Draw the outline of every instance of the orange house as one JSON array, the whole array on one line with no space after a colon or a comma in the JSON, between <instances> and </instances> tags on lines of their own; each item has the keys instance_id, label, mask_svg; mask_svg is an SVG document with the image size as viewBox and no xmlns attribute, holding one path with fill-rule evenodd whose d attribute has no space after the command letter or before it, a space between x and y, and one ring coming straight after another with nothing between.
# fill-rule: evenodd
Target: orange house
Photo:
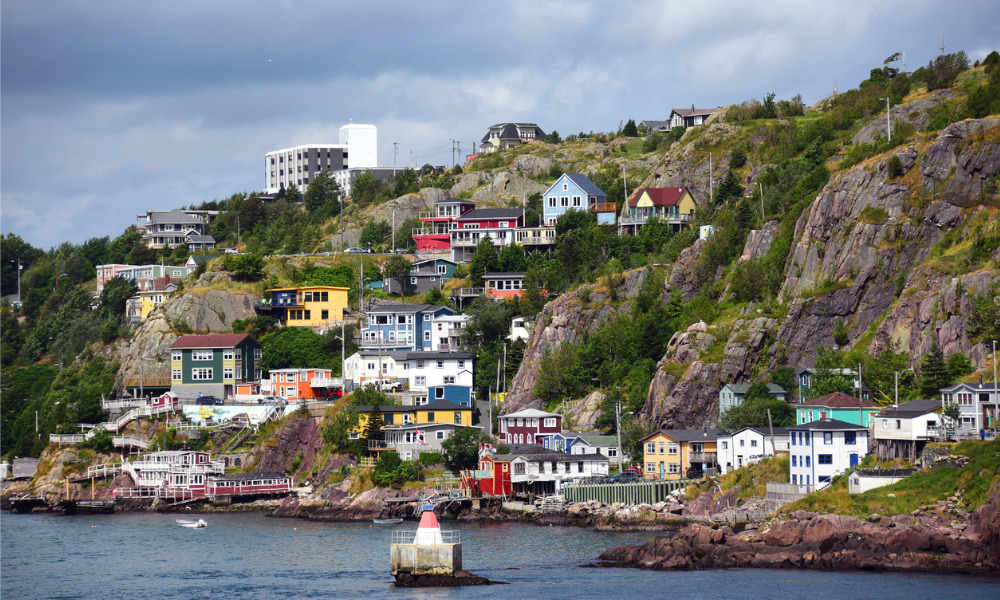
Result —
<instances>
[{"instance_id":1,"label":"orange house","mask_svg":"<svg viewBox=\"0 0 1000 600\"><path fill-rule=\"evenodd\" d=\"M509 299L522 296L524 289L524 273L508 273L495 272L491 273L487 273L483 276L485 288L484 293L487 297L497 299Z\"/></svg>"},{"instance_id":2,"label":"orange house","mask_svg":"<svg viewBox=\"0 0 1000 600\"><path fill-rule=\"evenodd\" d=\"M296 368L280 369L268 371L271 384L271 393L291 401L302 400L311 400L336 396L338 392L342 392L342 382L339 378L335 379L331 378L331 369Z\"/></svg>"}]
</instances>

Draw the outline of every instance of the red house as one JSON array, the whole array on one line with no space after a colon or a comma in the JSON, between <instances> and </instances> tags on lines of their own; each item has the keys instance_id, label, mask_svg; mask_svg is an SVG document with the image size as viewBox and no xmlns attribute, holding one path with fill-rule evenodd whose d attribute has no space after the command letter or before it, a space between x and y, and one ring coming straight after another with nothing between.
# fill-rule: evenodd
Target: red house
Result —
<instances>
[{"instance_id":1,"label":"red house","mask_svg":"<svg viewBox=\"0 0 1000 600\"><path fill-rule=\"evenodd\" d=\"M499 417L499 439L508 444L542 444L544 438L560 433L562 416L555 413L550 413L535 409L525 409L520 411Z\"/></svg>"},{"instance_id":2,"label":"red house","mask_svg":"<svg viewBox=\"0 0 1000 600\"><path fill-rule=\"evenodd\" d=\"M469 491L471 496L494 496L511 495L513 491L511 480L511 455L495 455L486 453L480 458L478 471L467 471L463 473L462 484L463 488Z\"/></svg>"},{"instance_id":3,"label":"red house","mask_svg":"<svg viewBox=\"0 0 1000 600\"><path fill-rule=\"evenodd\" d=\"M477 209L471 210L457 218L455 225L450 232L451 260L456 263L470 260L479 242L488 235L495 246L500 247L516 243L516 230L524 226L525 208L499 208L497 209Z\"/></svg>"},{"instance_id":4,"label":"red house","mask_svg":"<svg viewBox=\"0 0 1000 600\"><path fill-rule=\"evenodd\" d=\"M416 245L416 251L438 251L451 249L450 236L451 229L455 226L457 218L474 209L475 205L472 201L457 199L449 199L435 204L432 212L418 214L422 225L420 229L413 229L411 233Z\"/></svg>"}]
</instances>

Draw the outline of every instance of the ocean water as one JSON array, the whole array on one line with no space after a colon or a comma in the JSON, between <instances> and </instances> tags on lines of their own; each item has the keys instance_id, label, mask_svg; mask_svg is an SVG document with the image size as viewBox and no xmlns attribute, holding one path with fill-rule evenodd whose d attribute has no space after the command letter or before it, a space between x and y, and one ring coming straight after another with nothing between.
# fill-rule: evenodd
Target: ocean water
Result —
<instances>
[{"instance_id":1,"label":"ocean water","mask_svg":"<svg viewBox=\"0 0 1000 600\"><path fill-rule=\"evenodd\" d=\"M628 569L582 568L609 547L647 541L653 533L598 533L583 529L516 524L442 523L442 528L462 531L464 567L470 571L511 585L459 588L395 589L389 571L390 530L416 528L415 521L396 526L328 523L269 518L260 513L224 513L201 515L209 524L204 530L179 527L175 519L189 515L138 513L88 516L20 515L0 514L0 597L5 599L140 598L415 598L419 599L474 598L642 599L765 598L800 600L815 598L875 598L889 600L1000 598L1000 580L960 576L767 570L726 570L683 572L659 572Z\"/></svg>"}]
</instances>

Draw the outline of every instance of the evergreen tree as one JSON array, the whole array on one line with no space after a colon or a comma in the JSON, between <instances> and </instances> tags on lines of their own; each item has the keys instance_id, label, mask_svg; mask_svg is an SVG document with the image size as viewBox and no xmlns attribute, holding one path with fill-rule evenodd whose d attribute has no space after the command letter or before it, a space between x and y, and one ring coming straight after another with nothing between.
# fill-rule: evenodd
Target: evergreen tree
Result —
<instances>
[{"instance_id":1,"label":"evergreen tree","mask_svg":"<svg viewBox=\"0 0 1000 600\"><path fill-rule=\"evenodd\" d=\"M499 261L496 248L489 234L485 234L478 243L469 264L469 271L471 278L471 283L472 287L483 287L484 283L483 276L489 272L496 272L499 268Z\"/></svg>"},{"instance_id":2,"label":"evergreen tree","mask_svg":"<svg viewBox=\"0 0 1000 600\"><path fill-rule=\"evenodd\" d=\"M636 124L634 119L629 119L624 127L622 131L622 135L629 137L635 137L639 136Z\"/></svg>"},{"instance_id":3,"label":"evergreen tree","mask_svg":"<svg viewBox=\"0 0 1000 600\"><path fill-rule=\"evenodd\" d=\"M920 390L923 397L928 398L932 398L938 396L940 388L947 387L951 382L942 352L935 339L929 352L922 358L921 365Z\"/></svg>"},{"instance_id":4,"label":"evergreen tree","mask_svg":"<svg viewBox=\"0 0 1000 600\"><path fill-rule=\"evenodd\" d=\"M363 438L367 441L376 441L384 439L384 435L381 429L385 425L382 411L380 405L376 404L368 415L367 421L363 433Z\"/></svg>"}]
</instances>

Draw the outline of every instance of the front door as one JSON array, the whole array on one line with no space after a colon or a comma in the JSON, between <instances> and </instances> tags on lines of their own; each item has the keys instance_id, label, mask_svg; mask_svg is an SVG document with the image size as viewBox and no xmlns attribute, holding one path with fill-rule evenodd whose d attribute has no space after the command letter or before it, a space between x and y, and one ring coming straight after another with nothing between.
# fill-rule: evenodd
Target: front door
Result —
<instances>
[{"instance_id":1,"label":"front door","mask_svg":"<svg viewBox=\"0 0 1000 600\"><path fill-rule=\"evenodd\" d=\"M666 472L665 469L665 464L662 460L659 463L659 477L661 480L665 479Z\"/></svg>"},{"instance_id":2,"label":"front door","mask_svg":"<svg viewBox=\"0 0 1000 600\"><path fill-rule=\"evenodd\" d=\"M850 466L853 467L857 465L859 461L859 456L857 453L853 453L849 455Z\"/></svg>"}]
</instances>

